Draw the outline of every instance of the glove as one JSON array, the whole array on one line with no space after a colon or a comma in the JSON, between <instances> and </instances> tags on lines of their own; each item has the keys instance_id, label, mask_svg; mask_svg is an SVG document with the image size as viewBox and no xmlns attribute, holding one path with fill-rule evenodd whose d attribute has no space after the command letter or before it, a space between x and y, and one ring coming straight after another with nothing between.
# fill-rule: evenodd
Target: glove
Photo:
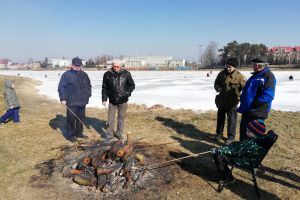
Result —
<instances>
[{"instance_id":1,"label":"glove","mask_svg":"<svg viewBox=\"0 0 300 200\"><path fill-rule=\"evenodd\" d=\"M213 154L215 154L217 150L217 148L213 148L209 151Z\"/></svg>"}]
</instances>

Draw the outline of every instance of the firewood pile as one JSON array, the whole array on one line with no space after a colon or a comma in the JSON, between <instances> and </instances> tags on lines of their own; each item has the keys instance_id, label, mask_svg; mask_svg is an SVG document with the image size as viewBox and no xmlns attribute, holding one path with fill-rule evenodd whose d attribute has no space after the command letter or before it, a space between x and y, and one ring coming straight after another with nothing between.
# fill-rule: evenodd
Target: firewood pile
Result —
<instances>
[{"instance_id":1,"label":"firewood pile","mask_svg":"<svg viewBox=\"0 0 300 200\"><path fill-rule=\"evenodd\" d=\"M78 157L69 169L70 175L74 182L82 186L86 186L93 187L105 193L113 191L120 188L127 188L130 186L135 186L139 180L144 181L143 178L145 172L143 167L145 163L145 159L143 154L135 152L134 144L130 142L129 137L127 141L121 141L121 140L109 142L100 142L93 146L86 148L84 153Z\"/></svg>"}]
</instances>

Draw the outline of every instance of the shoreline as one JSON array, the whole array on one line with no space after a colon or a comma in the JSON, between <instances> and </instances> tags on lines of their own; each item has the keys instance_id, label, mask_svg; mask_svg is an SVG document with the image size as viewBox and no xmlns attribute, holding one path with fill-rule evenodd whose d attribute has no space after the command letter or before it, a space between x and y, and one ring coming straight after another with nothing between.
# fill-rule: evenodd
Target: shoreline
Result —
<instances>
[{"instance_id":1,"label":"shoreline","mask_svg":"<svg viewBox=\"0 0 300 200\"><path fill-rule=\"evenodd\" d=\"M145 107L149 109L153 107L160 107L168 109L177 110L187 110L191 111L195 113L216 112L217 110L214 104L214 93L210 100L208 104L207 102L199 107L195 106L191 106L192 108L187 107L182 105L175 107L168 105L164 98L165 105L154 100L144 103L145 102L137 103L141 101L139 101L140 95L138 94L129 99L129 104L138 106ZM59 103L58 94L56 88L53 88L53 81L45 84L44 80L48 80L43 77L35 78L36 77L31 77L27 75L23 76L11 75L0 75L1 76L10 76L16 79L23 77L29 78L35 81L37 81L37 85L35 87L40 95L44 96ZM101 109L105 108L100 104L94 104L101 101L101 96L99 96L99 91L101 95L101 90L97 89L95 93L93 88L93 94L87 107L90 108L96 108ZM300 112L300 110L290 110L289 108L291 104L284 103L286 104L279 105L283 107L283 109L278 109L278 105L276 107L272 106L272 110L276 111L289 112ZM53 75L48 75L49 80L53 80L51 78ZM200 94L199 99L201 103L202 98ZM49 87L54 89L50 90L49 91ZM279 101L277 100L276 104ZM180 97L183 98L184 96ZM283 102L285 101L280 101Z\"/></svg>"}]
</instances>

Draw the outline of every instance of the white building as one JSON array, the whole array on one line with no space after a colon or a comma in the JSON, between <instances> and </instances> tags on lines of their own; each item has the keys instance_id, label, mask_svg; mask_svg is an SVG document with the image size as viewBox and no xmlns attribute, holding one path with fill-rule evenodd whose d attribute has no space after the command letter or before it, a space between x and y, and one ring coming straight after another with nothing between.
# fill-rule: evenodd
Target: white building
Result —
<instances>
[{"instance_id":1,"label":"white building","mask_svg":"<svg viewBox=\"0 0 300 200\"><path fill-rule=\"evenodd\" d=\"M125 67L154 67L152 66L159 67L168 67L168 64L169 60L173 60L171 56L125 56L121 58L125 64Z\"/></svg>"},{"instance_id":2,"label":"white building","mask_svg":"<svg viewBox=\"0 0 300 200\"><path fill-rule=\"evenodd\" d=\"M119 62L126 67L171 67L184 66L185 64L185 60L174 60L173 61L172 56L124 56L119 59ZM108 61L107 64L108 69L111 65L113 61Z\"/></svg>"},{"instance_id":3,"label":"white building","mask_svg":"<svg viewBox=\"0 0 300 200\"><path fill-rule=\"evenodd\" d=\"M63 59L65 58L61 59L52 59L52 63L53 67L67 67L72 65L72 61L67 59Z\"/></svg>"},{"instance_id":4,"label":"white building","mask_svg":"<svg viewBox=\"0 0 300 200\"><path fill-rule=\"evenodd\" d=\"M183 59L181 60L170 60L169 63L169 67L174 67L185 66L185 60Z\"/></svg>"},{"instance_id":5,"label":"white building","mask_svg":"<svg viewBox=\"0 0 300 200\"><path fill-rule=\"evenodd\" d=\"M68 67L72 65L72 60L68 60L68 59L63 58L61 59L52 59L52 63L53 67ZM86 65L86 61L82 60L83 66L84 66Z\"/></svg>"}]
</instances>

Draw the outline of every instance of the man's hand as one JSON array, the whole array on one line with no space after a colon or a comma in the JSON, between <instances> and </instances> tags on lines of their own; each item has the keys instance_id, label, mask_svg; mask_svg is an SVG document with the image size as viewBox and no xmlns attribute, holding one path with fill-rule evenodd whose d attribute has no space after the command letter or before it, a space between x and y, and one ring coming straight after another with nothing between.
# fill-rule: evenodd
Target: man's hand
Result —
<instances>
[{"instance_id":1,"label":"man's hand","mask_svg":"<svg viewBox=\"0 0 300 200\"><path fill-rule=\"evenodd\" d=\"M107 102L105 101L103 101L102 104L104 107L107 107Z\"/></svg>"},{"instance_id":2,"label":"man's hand","mask_svg":"<svg viewBox=\"0 0 300 200\"><path fill-rule=\"evenodd\" d=\"M15 106L10 106L10 109L13 109L14 107Z\"/></svg>"},{"instance_id":3,"label":"man's hand","mask_svg":"<svg viewBox=\"0 0 300 200\"><path fill-rule=\"evenodd\" d=\"M64 100L62 100L61 103L64 107L66 105L66 101Z\"/></svg>"}]
</instances>

